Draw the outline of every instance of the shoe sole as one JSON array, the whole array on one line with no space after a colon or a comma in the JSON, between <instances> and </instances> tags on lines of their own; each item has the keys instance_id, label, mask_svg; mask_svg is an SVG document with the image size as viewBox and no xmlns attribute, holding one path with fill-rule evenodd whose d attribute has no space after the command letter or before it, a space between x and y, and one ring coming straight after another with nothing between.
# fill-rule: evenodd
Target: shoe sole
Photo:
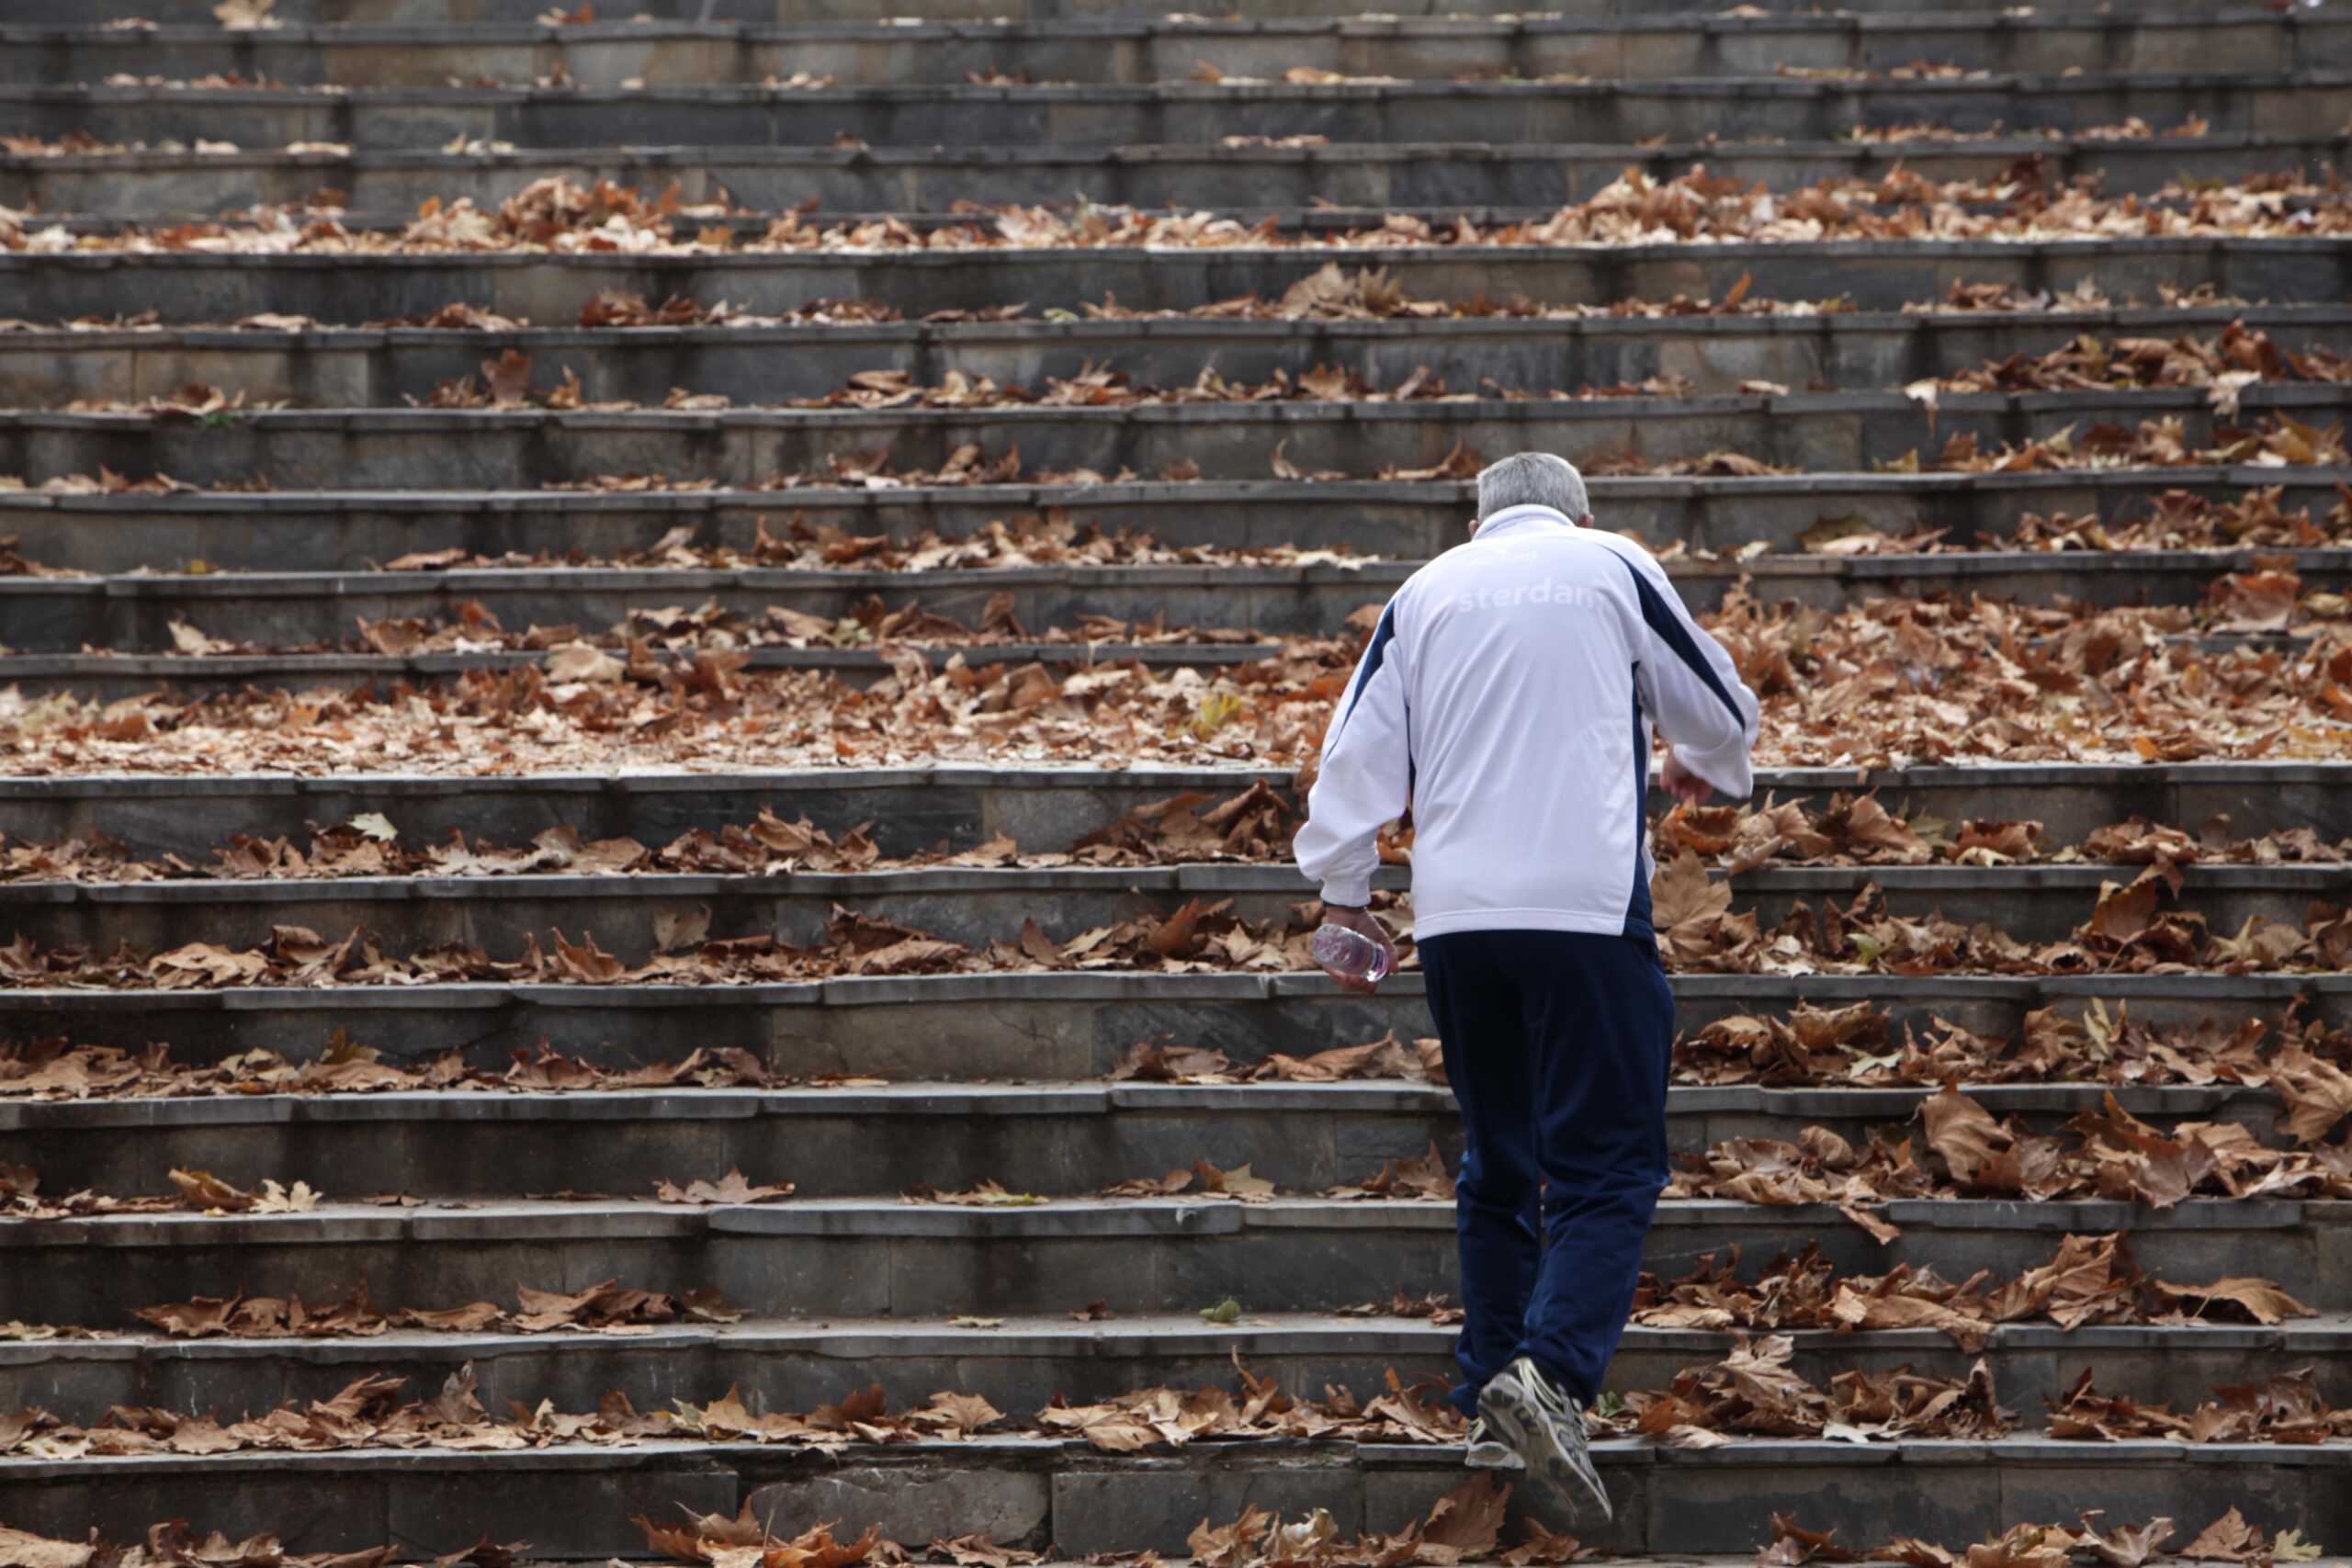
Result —
<instances>
[{"instance_id":1,"label":"shoe sole","mask_svg":"<svg viewBox=\"0 0 2352 1568\"><path fill-rule=\"evenodd\" d=\"M1480 1393L1479 1414L1526 1461L1526 1474L1546 1486L1575 1514L1582 1511L1588 1500L1599 1508L1603 1518L1613 1520L1613 1508L1596 1478L1586 1476L1551 1436L1530 1392L1516 1378L1498 1374Z\"/></svg>"},{"instance_id":2,"label":"shoe sole","mask_svg":"<svg viewBox=\"0 0 2352 1568\"><path fill-rule=\"evenodd\" d=\"M1465 1453L1464 1465L1473 1469L1517 1472L1525 1468L1519 1455L1507 1446L1490 1439L1471 1448Z\"/></svg>"}]
</instances>

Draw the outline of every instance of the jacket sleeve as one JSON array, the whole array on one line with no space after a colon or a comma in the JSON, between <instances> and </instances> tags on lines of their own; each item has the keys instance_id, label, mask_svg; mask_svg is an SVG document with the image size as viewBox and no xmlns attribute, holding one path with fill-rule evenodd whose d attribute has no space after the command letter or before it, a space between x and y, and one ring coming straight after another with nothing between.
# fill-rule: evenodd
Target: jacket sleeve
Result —
<instances>
[{"instance_id":1,"label":"jacket sleeve","mask_svg":"<svg viewBox=\"0 0 2352 1568\"><path fill-rule=\"evenodd\" d=\"M1753 792L1751 750L1758 734L1759 705L1724 647L1694 621L1662 568L1645 554L1624 553L1640 599L1645 650L1637 664L1636 678L1640 697L1658 733L1672 745L1683 765L1729 797L1745 798Z\"/></svg>"},{"instance_id":2,"label":"jacket sleeve","mask_svg":"<svg viewBox=\"0 0 2352 1568\"><path fill-rule=\"evenodd\" d=\"M1371 876L1378 864L1377 829L1401 816L1409 803L1411 774L1408 730L1406 651L1396 634L1397 600L1390 600L1325 731L1318 774L1308 797L1308 818L1295 837L1294 849L1301 872L1322 884L1322 897L1329 903L1360 907L1369 900Z\"/></svg>"}]
</instances>

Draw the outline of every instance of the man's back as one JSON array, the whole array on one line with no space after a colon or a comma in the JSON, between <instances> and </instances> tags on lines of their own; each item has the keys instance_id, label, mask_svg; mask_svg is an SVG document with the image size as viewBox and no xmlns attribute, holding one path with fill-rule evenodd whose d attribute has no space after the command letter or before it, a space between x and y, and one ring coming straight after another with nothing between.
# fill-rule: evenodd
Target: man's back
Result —
<instances>
[{"instance_id":1,"label":"man's back","mask_svg":"<svg viewBox=\"0 0 2352 1568\"><path fill-rule=\"evenodd\" d=\"M1628 567L1596 534L1537 517L1482 536L1430 563L1398 597L1399 631L1412 650L1405 689L1414 780L1416 932L1485 927L1648 934L1646 882L1638 868L1647 755L1633 677L1641 613Z\"/></svg>"},{"instance_id":2,"label":"man's back","mask_svg":"<svg viewBox=\"0 0 2352 1568\"><path fill-rule=\"evenodd\" d=\"M1415 933L1419 938L1463 930L1514 929L1650 937L1644 814L1653 722L1694 750L1700 772L1730 793L1744 795L1755 707L1720 646L1692 627L1657 564L1631 541L1571 523L1550 507L1524 506L1489 517L1474 539L1429 563L1396 592L1327 732L1325 774L1298 841L1301 867L1327 879L1327 898L1348 903L1365 813L1413 807ZM1341 749L1378 748L1388 756L1357 760L1341 783L1330 762ZM1403 797L1381 798L1396 784Z\"/></svg>"}]
</instances>

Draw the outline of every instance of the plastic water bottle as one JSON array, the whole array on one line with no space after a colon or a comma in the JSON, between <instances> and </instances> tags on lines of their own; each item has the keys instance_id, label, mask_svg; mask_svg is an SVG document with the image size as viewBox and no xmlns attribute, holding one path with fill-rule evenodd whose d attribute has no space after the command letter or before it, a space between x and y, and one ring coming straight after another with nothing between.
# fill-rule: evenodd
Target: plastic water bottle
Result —
<instances>
[{"instance_id":1,"label":"plastic water bottle","mask_svg":"<svg viewBox=\"0 0 2352 1568\"><path fill-rule=\"evenodd\" d=\"M1311 940L1311 953L1319 964L1335 975L1377 983L1390 972L1390 955L1387 949L1358 931L1343 926L1327 923L1320 925Z\"/></svg>"}]
</instances>

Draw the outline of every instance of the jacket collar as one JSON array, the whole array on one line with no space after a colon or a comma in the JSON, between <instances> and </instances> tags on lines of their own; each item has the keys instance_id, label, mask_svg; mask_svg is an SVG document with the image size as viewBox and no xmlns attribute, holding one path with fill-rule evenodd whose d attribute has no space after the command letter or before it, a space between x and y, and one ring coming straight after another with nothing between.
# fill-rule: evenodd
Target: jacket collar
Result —
<instances>
[{"instance_id":1,"label":"jacket collar","mask_svg":"<svg viewBox=\"0 0 2352 1568\"><path fill-rule=\"evenodd\" d=\"M1512 532L1527 532L1545 527L1574 528L1576 523L1555 508L1532 503L1510 507L1491 515L1477 525L1473 538L1484 540Z\"/></svg>"}]
</instances>

